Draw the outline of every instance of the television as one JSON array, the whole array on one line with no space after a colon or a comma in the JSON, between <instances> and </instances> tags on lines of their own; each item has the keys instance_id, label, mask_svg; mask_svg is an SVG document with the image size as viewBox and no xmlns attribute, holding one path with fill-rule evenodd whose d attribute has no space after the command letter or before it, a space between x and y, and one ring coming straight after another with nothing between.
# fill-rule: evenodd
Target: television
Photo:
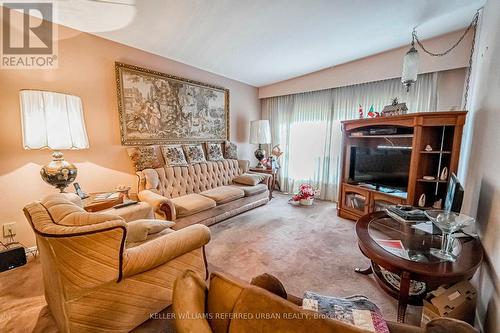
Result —
<instances>
[{"instance_id":1,"label":"television","mask_svg":"<svg viewBox=\"0 0 500 333\"><path fill-rule=\"evenodd\" d=\"M411 147L399 147L387 146L374 148L370 147L362 147L352 146L350 152L350 159L349 180L356 183L362 183L374 185L378 189L383 188L391 190L405 192L407 191L409 169L411 157Z\"/></svg>"},{"instance_id":2,"label":"television","mask_svg":"<svg viewBox=\"0 0 500 333\"><path fill-rule=\"evenodd\" d=\"M444 203L444 210L449 212L449 211L453 212L460 213L461 208L464 194L464 190L459 181L457 177L454 173L451 173L448 183L447 191Z\"/></svg>"}]
</instances>

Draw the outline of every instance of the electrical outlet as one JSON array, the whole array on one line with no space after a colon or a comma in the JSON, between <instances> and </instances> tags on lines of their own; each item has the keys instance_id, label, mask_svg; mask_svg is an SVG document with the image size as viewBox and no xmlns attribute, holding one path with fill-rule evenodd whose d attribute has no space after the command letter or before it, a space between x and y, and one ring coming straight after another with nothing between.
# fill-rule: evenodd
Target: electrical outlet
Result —
<instances>
[{"instance_id":1,"label":"electrical outlet","mask_svg":"<svg viewBox=\"0 0 500 333\"><path fill-rule=\"evenodd\" d=\"M11 223L9 223L3 224L3 236L6 237L15 236L16 234L15 222Z\"/></svg>"}]
</instances>

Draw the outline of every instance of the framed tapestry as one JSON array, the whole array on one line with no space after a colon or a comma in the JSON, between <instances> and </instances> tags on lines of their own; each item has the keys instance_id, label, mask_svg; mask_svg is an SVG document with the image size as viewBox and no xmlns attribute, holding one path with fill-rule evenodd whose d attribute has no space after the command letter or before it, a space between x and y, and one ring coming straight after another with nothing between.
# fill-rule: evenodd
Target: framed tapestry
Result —
<instances>
[{"instance_id":1,"label":"framed tapestry","mask_svg":"<svg viewBox=\"0 0 500 333\"><path fill-rule=\"evenodd\" d=\"M116 62L115 67L117 87L118 105L120 119L121 141L122 145L139 145L194 142L221 142L229 139L229 90L219 87L162 73L134 66Z\"/></svg>"}]
</instances>

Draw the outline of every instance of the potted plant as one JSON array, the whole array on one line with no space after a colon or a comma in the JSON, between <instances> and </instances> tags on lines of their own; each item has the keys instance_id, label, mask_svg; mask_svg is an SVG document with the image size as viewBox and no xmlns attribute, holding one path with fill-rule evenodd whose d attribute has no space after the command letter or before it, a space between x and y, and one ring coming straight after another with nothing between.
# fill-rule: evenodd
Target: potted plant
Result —
<instances>
[{"instance_id":1,"label":"potted plant","mask_svg":"<svg viewBox=\"0 0 500 333\"><path fill-rule=\"evenodd\" d=\"M291 197L290 202L293 205L301 205L308 206L312 205L314 198L318 191L313 188L310 184L303 184L299 186L299 192L296 194Z\"/></svg>"}]
</instances>

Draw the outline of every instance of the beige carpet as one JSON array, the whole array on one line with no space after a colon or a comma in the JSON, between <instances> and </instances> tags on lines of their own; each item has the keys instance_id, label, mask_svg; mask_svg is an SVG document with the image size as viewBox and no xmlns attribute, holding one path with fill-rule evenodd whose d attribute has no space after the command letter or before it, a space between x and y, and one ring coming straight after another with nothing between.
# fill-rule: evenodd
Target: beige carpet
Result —
<instances>
[{"instance_id":1,"label":"beige carpet","mask_svg":"<svg viewBox=\"0 0 500 333\"><path fill-rule=\"evenodd\" d=\"M287 196L275 193L275 197L270 204L245 213L211 227L213 240L207 245L207 256L210 271L223 271L247 280L261 273L266 272L276 275L284 284L289 293L300 296L307 290L326 295L345 296L359 294L367 296L380 307L386 319L395 321L397 302L381 290L371 276L359 275L352 270L356 267L366 267L370 263L359 251L354 230L354 222L338 218L334 203L317 201L312 207L295 207L287 204ZM54 322L46 306L43 294L41 266L38 260L32 260L28 265L9 271L0 273L0 332L57 332ZM137 328L134 332L172 332L171 322L167 320L150 320ZM409 307L406 321L414 325L419 323L420 308Z\"/></svg>"}]
</instances>

